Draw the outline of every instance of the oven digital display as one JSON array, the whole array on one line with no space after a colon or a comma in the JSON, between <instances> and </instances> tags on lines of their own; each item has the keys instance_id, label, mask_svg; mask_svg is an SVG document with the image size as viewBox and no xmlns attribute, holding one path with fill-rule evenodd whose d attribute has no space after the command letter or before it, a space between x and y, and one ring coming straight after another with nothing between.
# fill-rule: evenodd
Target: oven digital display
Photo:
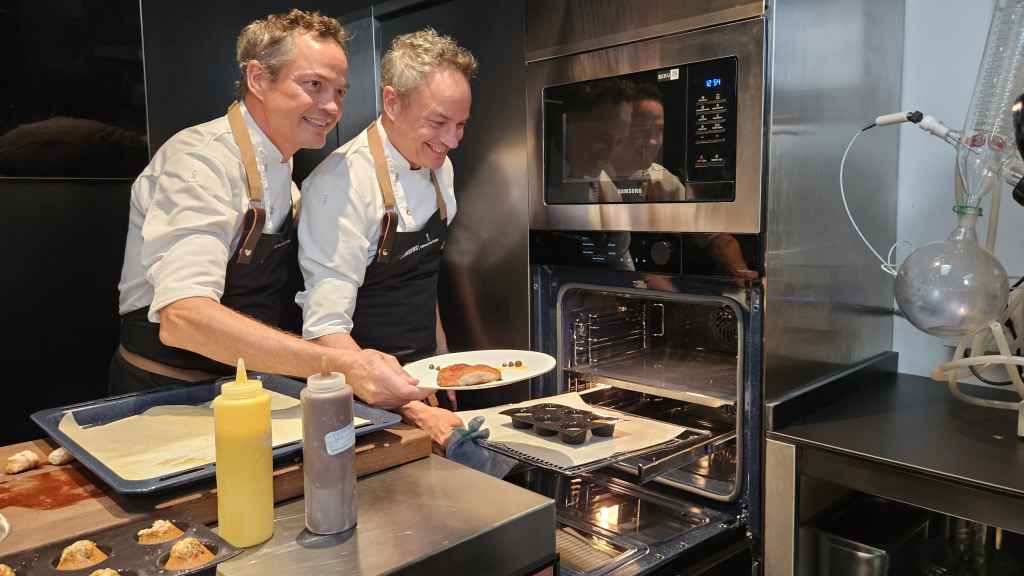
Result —
<instances>
[{"instance_id":1,"label":"oven digital display","mask_svg":"<svg viewBox=\"0 0 1024 576\"><path fill-rule=\"evenodd\" d=\"M735 160L736 154L735 127L736 121L735 58L692 64L689 71L693 80L689 83L688 98L687 163L685 168L690 182L726 182L735 180Z\"/></svg>"},{"instance_id":2,"label":"oven digital display","mask_svg":"<svg viewBox=\"0 0 1024 576\"><path fill-rule=\"evenodd\" d=\"M549 204L588 204L716 202L735 200L736 78L736 59L732 57L544 88L543 92L545 201Z\"/></svg>"}]
</instances>

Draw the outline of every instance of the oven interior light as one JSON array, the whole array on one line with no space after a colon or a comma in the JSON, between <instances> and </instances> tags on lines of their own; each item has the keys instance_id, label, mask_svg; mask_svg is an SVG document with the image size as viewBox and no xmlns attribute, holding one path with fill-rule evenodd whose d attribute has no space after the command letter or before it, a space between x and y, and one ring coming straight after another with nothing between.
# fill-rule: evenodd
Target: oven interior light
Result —
<instances>
[{"instance_id":1,"label":"oven interior light","mask_svg":"<svg viewBox=\"0 0 1024 576\"><path fill-rule=\"evenodd\" d=\"M616 505L609 506L597 509L595 515L595 519L599 526L606 528L610 528L619 524L619 517L620 505L616 504Z\"/></svg>"}]
</instances>

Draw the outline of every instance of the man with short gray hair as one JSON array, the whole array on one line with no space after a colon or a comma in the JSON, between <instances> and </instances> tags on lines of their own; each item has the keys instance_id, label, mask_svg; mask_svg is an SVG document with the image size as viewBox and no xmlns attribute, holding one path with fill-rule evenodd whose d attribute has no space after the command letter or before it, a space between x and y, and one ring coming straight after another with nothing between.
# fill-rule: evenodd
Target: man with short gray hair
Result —
<instances>
[{"instance_id":1,"label":"man with short gray hair","mask_svg":"<svg viewBox=\"0 0 1024 576\"><path fill-rule=\"evenodd\" d=\"M238 98L225 116L184 130L167 140L132 186L130 221L120 286L121 344L112 361L109 386L112 393L134 392L162 385L208 382L231 373L238 357L255 371L303 377L320 371L323 356L332 368L345 372L356 394L366 402L391 408L426 396L393 357L372 350L354 351L321 347L278 329L282 306L292 296L284 293L289 271L296 255L293 219L298 196L291 178L291 157L301 148L321 148L342 115L342 99L348 87L344 29L334 19L315 13L296 10L251 22L241 33L236 44L239 68Z\"/></svg>"},{"instance_id":2,"label":"man with short gray hair","mask_svg":"<svg viewBox=\"0 0 1024 576\"><path fill-rule=\"evenodd\" d=\"M303 183L303 212L299 232L299 259L307 287L296 299L304 308L303 337L345 350L372 347L395 355L403 364L446 351L446 340L437 311L438 272L449 226L456 213L452 165L446 154L458 146L470 114L471 94L469 82L478 69L475 57L451 39L429 28L396 38L381 62L383 114L365 130L326 158ZM446 410L414 401L401 409L404 417L430 433L436 444L443 447L453 428L463 424L458 417Z\"/></svg>"}]
</instances>

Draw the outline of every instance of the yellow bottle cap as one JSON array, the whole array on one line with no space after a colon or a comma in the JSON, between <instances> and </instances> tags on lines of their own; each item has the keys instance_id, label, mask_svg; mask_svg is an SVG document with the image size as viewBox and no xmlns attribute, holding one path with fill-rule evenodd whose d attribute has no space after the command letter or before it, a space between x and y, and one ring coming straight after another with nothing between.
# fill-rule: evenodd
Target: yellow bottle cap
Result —
<instances>
[{"instance_id":1,"label":"yellow bottle cap","mask_svg":"<svg viewBox=\"0 0 1024 576\"><path fill-rule=\"evenodd\" d=\"M237 362L236 374L236 378L235 382L239 384L243 384L249 381L248 380L247 375L245 367L244 358L240 357Z\"/></svg>"},{"instance_id":2,"label":"yellow bottle cap","mask_svg":"<svg viewBox=\"0 0 1024 576\"><path fill-rule=\"evenodd\" d=\"M221 389L222 394L233 397L250 396L259 392L262 388L262 382L258 379L248 379L243 357L237 360L236 377L235 382L225 382Z\"/></svg>"}]
</instances>

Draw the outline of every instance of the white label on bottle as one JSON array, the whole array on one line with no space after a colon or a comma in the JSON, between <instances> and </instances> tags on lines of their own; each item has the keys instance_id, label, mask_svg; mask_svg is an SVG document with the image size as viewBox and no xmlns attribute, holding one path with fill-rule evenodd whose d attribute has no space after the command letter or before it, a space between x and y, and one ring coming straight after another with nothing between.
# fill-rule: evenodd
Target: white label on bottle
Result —
<instances>
[{"instance_id":1,"label":"white label on bottle","mask_svg":"<svg viewBox=\"0 0 1024 576\"><path fill-rule=\"evenodd\" d=\"M328 454L332 456L336 455L352 447L355 441L355 430L353 425L351 424L343 428L330 432L325 435L325 446Z\"/></svg>"}]
</instances>

